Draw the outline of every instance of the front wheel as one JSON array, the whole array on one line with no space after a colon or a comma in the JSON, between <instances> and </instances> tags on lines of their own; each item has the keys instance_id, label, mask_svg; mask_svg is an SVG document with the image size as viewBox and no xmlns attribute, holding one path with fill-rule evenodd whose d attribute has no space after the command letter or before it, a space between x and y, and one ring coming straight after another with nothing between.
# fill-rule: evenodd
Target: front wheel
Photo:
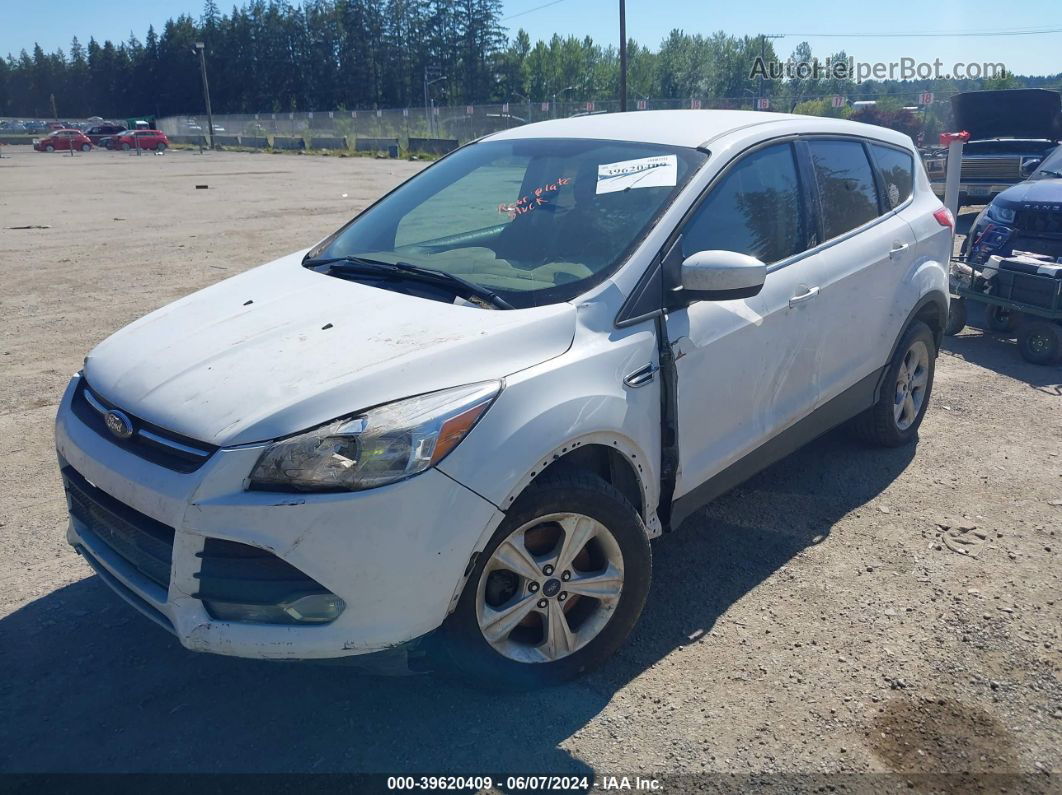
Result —
<instances>
[{"instance_id":1,"label":"front wheel","mask_svg":"<svg viewBox=\"0 0 1062 795\"><path fill-rule=\"evenodd\" d=\"M966 299L962 297L952 298L949 305L949 312L944 331L945 336L954 336L961 332L965 327L967 322L967 316Z\"/></svg>"},{"instance_id":2,"label":"front wheel","mask_svg":"<svg viewBox=\"0 0 1062 795\"><path fill-rule=\"evenodd\" d=\"M852 426L857 435L870 444L883 447L898 447L914 441L928 405L932 389L935 368L936 348L934 335L925 323L915 320L904 334L888 367L881 385L878 402L853 420Z\"/></svg>"},{"instance_id":3,"label":"front wheel","mask_svg":"<svg viewBox=\"0 0 1062 795\"><path fill-rule=\"evenodd\" d=\"M166 150L167 146L164 142L159 142L156 146L156 151L160 152Z\"/></svg>"},{"instance_id":4,"label":"front wheel","mask_svg":"<svg viewBox=\"0 0 1062 795\"><path fill-rule=\"evenodd\" d=\"M45 146L45 151L51 153L55 151L55 147L54 146L49 144Z\"/></svg>"},{"instance_id":5,"label":"front wheel","mask_svg":"<svg viewBox=\"0 0 1062 795\"><path fill-rule=\"evenodd\" d=\"M992 332L1003 335L1011 335L1018 326L1021 319L1020 313L1009 309L999 305L991 305L988 309L986 322L988 327Z\"/></svg>"},{"instance_id":6,"label":"front wheel","mask_svg":"<svg viewBox=\"0 0 1062 795\"><path fill-rule=\"evenodd\" d=\"M81 145L81 151L84 152L88 152L92 149L91 144L86 143Z\"/></svg>"},{"instance_id":7,"label":"front wheel","mask_svg":"<svg viewBox=\"0 0 1062 795\"><path fill-rule=\"evenodd\" d=\"M603 663L617 650L635 625L644 605L650 582L651 554L644 525L633 507L618 490L594 474L570 470L544 474L520 496L480 555L454 611L443 627L444 653L457 671L473 682L501 688L522 689L565 682Z\"/></svg>"}]
</instances>

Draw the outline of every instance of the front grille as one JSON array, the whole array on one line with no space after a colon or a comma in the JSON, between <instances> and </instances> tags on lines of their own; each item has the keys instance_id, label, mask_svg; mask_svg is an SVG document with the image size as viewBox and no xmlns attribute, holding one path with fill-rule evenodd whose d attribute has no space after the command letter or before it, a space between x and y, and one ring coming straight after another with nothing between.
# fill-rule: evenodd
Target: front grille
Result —
<instances>
[{"instance_id":1,"label":"front grille","mask_svg":"<svg viewBox=\"0 0 1062 795\"><path fill-rule=\"evenodd\" d=\"M290 564L261 548L208 537L199 556L202 560L200 571L195 575L200 582L196 597L205 600L240 604L275 605L290 601L301 595L329 593L322 585Z\"/></svg>"},{"instance_id":2,"label":"front grille","mask_svg":"<svg viewBox=\"0 0 1062 795\"><path fill-rule=\"evenodd\" d=\"M74 469L68 466L61 471L72 514L84 526L81 530L108 547L142 575L165 589L169 586L174 538L174 529L135 510L107 494L90 483Z\"/></svg>"},{"instance_id":3,"label":"front grille","mask_svg":"<svg viewBox=\"0 0 1062 795\"><path fill-rule=\"evenodd\" d=\"M974 180L992 180L1006 182L1015 182L1021 180L1021 158L1012 156L1002 156L998 157L963 157L961 171L961 181Z\"/></svg>"},{"instance_id":4,"label":"front grille","mask_svg":"<svg viewBox=\"0 0 1062 795\"><path fill-rule=\"evenodd\" d=\"M200 468L218 448L168 431L125 412L133 427L133 434L125 439L118 438L108 429L104 417L108 410L119 408L94 391L82 376L73 397L72 406L73 413L87 426L109 441L146 460L177 472L190 473Z\"/></svg>"},{"instance_id":5,"label":"front grille","mask_svg":"<svg viewBox=\"0 0 1062 795\"><path fill-rule=\"evenodd\" d=\"M1026 232L1050 234L1062 234L1062 210L1045 210L1021 209L1016 212L1014 225L1018 229Z\"/></svg>"}]
</instances>

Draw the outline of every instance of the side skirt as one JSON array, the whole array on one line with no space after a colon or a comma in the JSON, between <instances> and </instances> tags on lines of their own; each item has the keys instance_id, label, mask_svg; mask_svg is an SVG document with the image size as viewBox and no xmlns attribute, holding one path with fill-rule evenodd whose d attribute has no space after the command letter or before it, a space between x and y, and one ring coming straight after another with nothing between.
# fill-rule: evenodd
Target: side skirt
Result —
<instances>
[{"instance_id":1,"label":"side skirt","mask_svg":"<svg viewBox=\"0 0 1062 795\"><path fill-rule=\"evenodd\" d=\"M765 468L874 405L886 367L883 366L787 429L672 503L669 529L677 528L684 519L715 498L727 492Z\"/></svg>"}]
</instances>

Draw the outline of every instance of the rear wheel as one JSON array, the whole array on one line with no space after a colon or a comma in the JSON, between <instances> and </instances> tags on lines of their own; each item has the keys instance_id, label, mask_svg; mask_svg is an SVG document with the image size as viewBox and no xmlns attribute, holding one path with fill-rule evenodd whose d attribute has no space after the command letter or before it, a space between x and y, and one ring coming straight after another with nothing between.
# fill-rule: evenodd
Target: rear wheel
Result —
<instances>
[{"instance_id":1,"label":"rear wheel","mask_svg":"<svg viewBox=\"0 0 1062 795\"><path fill-rule=\"evenodd\" d=\"M1007 335L1011 334L1019 325L1021 318L1020 313L997 305L990 305L987 310L987 324L989 329L995 333Z\"/></svg>"},{"instance_id":2,"label":"rear wheel","mask_svg":"<svg viewBox=\"0 0 1062 795\"><path fill-rule=\"evenodd\" d=\"M521 495L479 557L456 608L442 629L446 656L461 674L478 684L521 689L564 682L606 661L627 637L641 613L650 583L651 555L645 529L638 514L620 492L594 474L571 470L541 476Z\"/></svg>"},{"instance_id":3,"label":"rear wheel","mask_svg":"<svg viewBox=\"0 0 1062 795\"><path fill-rule=\"evenodd\" d=\"M164 151L167 147L166 143L162 142L158 142L156 145L156 151Z\"/></svg>"},{"instance_id":4,"label":"rear wheel","mask_svg":"<svg viewBox=\"0 0 1062 795\"><path fill-rule=\"evenodd\" d=\"M1038 320L1024 324L1018 334L1018 345L1019 351L1023 358L1031 363L1044 365L1052 363L1062 358L1062 327L1054 323L1044 320Z\"/></svg>"},{"instance_id":5,"label":"rear wheel","mask_svg":"<svg viewBox=\"0 0 1062 795\"><path fill-rule=\"evenodd\" d=\"M54 145L49 144L45 146L45 151L50 153L55 151L55 149Z\"/></svg>"},{"instance_id":6,"label":"rear wheel","mask_svg":"<svg viewBox=\"0 0 1062 795\"><path fill-rule=\"evenodd\" d=\"M121 144L121 147L123 151L127 151L131 150L132 146L128 143L126 142Z\"/></svg>"},{"instance_id":7,"label":"rear wheel","mask_svg":"<svg viewBox=\"0 0 1062 795\"><path fill-rule=\"evenodd\" d=\"M916 320L906 331L886 371L877 403L853 420L852 426L857 435L865 441L876 446L895 447L910 443L915 440L930 399L935 368L936 347L933 333L925 323Z\"/></svg>"}]
</instances>

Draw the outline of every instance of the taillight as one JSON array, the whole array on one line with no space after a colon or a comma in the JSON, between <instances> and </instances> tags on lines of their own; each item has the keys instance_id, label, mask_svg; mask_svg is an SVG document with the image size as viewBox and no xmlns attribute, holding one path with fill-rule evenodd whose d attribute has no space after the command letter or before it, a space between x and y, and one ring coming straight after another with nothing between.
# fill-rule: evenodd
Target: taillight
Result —
<instances>
[{"instance_id":1,"label":"taillight","mask_svg":"<svg viewBox=\"0 0 1062 795\"><path fill-rule=\"evenodd\" d=\"M946 227L954 231L955 227L955 218L949 208L943 206L933 213L933 217L941 226Z\"/></svg>"}]
</instances>

